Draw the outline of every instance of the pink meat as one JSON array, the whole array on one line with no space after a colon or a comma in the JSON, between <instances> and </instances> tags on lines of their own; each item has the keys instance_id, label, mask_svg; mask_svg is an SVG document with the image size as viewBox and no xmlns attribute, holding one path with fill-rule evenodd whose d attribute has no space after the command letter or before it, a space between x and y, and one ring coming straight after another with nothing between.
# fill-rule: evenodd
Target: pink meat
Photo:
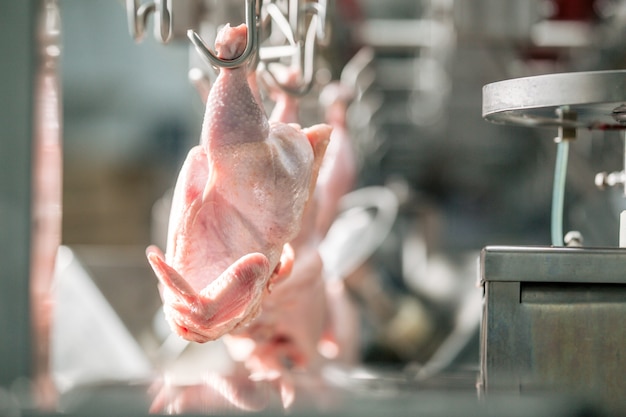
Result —
<instances>
[{"instance_id":1,"label":"pink meat","mask_svg":"<svg viewBox=\"0 0 626 417\"><path fill-rule=\"evenodd\" d=\"M323 265L317 249L320 237L316 235L314 228L317 209L314 193L303 213L300 231L291 242L294 252L293 267L289 278L274 286L271 293L263 301L261 314L251 325L233 332L225 341L230 352L235 359L243 361L257 378L272 378L283 374L283 370L290 367L302 368L309 367L318 356L317 346L328 322L324 282L322 276ZM269 120L278 123L294 123L298 120L299 106L298 99L273 86L269 96L276 102ZM296 81L296 72L287 73L284 82L288 84Z\"/></svg>"},{"instance_id":2,"label":"pink meat","mask_svg":"<svg viewBox=\"0 0 626 417\"><path fill-rule=\"evenodd\" d=\"M284 369L292 367L314 369L321 363L320 346L330 347L334 355L353 360L357 341L354 337L342 346L337 346L348 339L336 336L338 322L357 328L356 323L343 320L346 305L345 294L335 285L329 288L323 277L323 264L318 250L318 246L336 215L339 199L354 183L355 171L349 140L345 134L339 138L342 142L332 155L326 154L321 165L326 167L326 177L322 182L320 174L312 199L305 209L300 232L291 242L295 254L292 272L288 279L275 286L271 294L264 298L262 312L252 325L231 334L225 341L233 357L243 361L252 372L261 377L273 377L283 374ZM299 100L275 87L270 96L276 101L270 119L282 122L293 122L298 120ZM297 81L292 72L286 76L286 83ZM353 333L354 329L341 329L345 333ZM335 109L333 115L341 110ZM346 167L338 166L345 163Z\"/></svg>"},{"instance_id":3,"label":"pink meat","mask_svg":"<svg viewBox=\"0 0 626 417\"><path fill-rule=\"evenodd\" d=\"M147 257L160 282L165 314L173 330L186 339L199 342L214 340L249 322L258 315L262 301L271 283L288 274L293 262L293 252L287 244L298 234L304 209L312 192L331 130L329 125L318 125L303 130L298 124L270 123L251 92L245 67L222 69L209 94L200 144L190 151L179 175L174 193L168 232L166 255L153 245L147 249ZM246 26L233 27L227 26L217 35L216 52L221 58L231 59L241 55L246 43Z\"/></svg>"},{"instance_id":4,"label":"pink meat","mask_svg":"<svg viewBox=\"0 0 626 417\"><path fill-rule=\"evenodd\" d=\"M32 216L30 295L32 319L33 363L33 395L39 409L54 409L57 401L57 393L52 379L50 350L54 313L54 297L53 284L57 254L61 241L62 217L62 142L61 87L55 57L44 54L36 79L35 90L36 96L35 109L35 127L33 139ZM39 40L50 41L48 33Z\"/></svg>"},{"instance_id":5,"label":"pink meat","mask_svg":"<svg viewBox=\"0 0 626 417\"><path fill-rule=\"evenodd\" d=\"M333 127L330 143L326 151L317 181L316 192L316 199L319 205L316 226L320 234L325 236L337 215L341 198L347 193L353 190L357 180L357 164L355 152L348 129L346 119L347 108L352 96L351 90L339 83L330 83L323 92L326 108L325 121Z\"/></svg>"}]
</instances>

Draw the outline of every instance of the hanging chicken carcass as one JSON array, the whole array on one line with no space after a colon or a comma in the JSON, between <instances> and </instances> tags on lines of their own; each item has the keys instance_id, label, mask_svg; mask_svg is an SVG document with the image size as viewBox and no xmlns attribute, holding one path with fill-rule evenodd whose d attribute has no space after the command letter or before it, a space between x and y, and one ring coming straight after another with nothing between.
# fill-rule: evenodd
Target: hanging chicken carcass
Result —
<instances>
[{"instance_id":1,"label":"hanging chicken carcass","mask_svg":"<svg viewBox=\"0 0 626 417\"><path fill-rule=\"evenodd\" d=\"M269 122L266 115L255 99L248 84L246 67L222 68L208 98L200 144L190 151L179 174L173 197L165 255L155 245L147 248L147 257L159 280L165 315L173 330L185 339L198 342L214 340L251 321L259 312L262 301L273 283L288 275L293 263L293 251L288 243L298 234L304 209L313 191L319 169L331 132L330 125L317 125L303 129L298 124ZM233 59L242 53L246 43L246 25L232 27L225 25L216 38L216 52L221 59Z\"/></svg>"}]
</instances>

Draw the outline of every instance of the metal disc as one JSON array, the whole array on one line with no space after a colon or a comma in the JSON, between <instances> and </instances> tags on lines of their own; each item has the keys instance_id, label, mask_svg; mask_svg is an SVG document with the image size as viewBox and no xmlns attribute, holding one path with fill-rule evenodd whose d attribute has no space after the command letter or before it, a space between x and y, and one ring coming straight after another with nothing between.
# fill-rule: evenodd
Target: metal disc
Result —
<instances>
[{"instance_id":1,"label":"metal disc","mask_svg":"<svg viewBox=\"0 0 626 417\"><path fill-rule=\"evenodd\" d=\"M483 101L482 116L490 122L534 127L538 126L579 127L594 129L626 129L626 70L550 74L506 80L488 84L483 87ZM575 120L566 120L559 115L562 110L575 115Z\"/></svg>"}]
</instances>

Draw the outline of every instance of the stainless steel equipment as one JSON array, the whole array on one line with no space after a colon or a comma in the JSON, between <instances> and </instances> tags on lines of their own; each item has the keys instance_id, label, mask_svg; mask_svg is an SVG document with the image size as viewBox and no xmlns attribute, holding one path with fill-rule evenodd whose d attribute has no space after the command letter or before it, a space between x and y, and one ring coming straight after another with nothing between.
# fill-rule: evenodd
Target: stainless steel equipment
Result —
<instances>
[{"instance_id":1,"label":"stainless steel equipment","mask_svg":"<svg viewBox=\"0 0 626 417\"><path fill-rule=\"evenodd\" d=\"M511 390L517 392L526 392L543 389L575 392L585 397L598 398L614 407L623 404L623 393L625 389L626 360L624 355L626 332L620 324L626 312L626 277L623 272L626 261L626 251L621 249L555 248L551 247L486 247L481 254L481 284L484 289L484 301L481 338L481 381L487 393Z\"/></svg>"},{"instance_id":2,"label":"stainless steel equipment","mask_svg":"<svg viewBox=\"0 0 626 417\"><path fill-rule=\"evenodd\" d=\"M251 67L260 65L262 69L276 84L289 93L302 96L311 90L314 80L317 45L326 45L329 39L330 27L329 16L332 9L332 2L324 0L302 2L298 0L280 1L244 0L242 16L248 28L246 47L240 56L232 60L225 60L217 57L203 37L213 38L217 28L239 14L232 10L233 4L217 6L206 0L179 2L161 0L141 4L136 0L126 0L130 34L139 42L144 36L146 24L150 15L154 15L154 35L159 42L166 43L181 36L184 32L207 67L225 67L230 68L246 65ZM298 69L300 77L294 85L286 85L276 76L273 68L275 64L288 65L293 69ZM211 76L198 77L197 72L206 72L206 68L195 67L190 75L194 81ZM223 22L214 19L223 17L229 19Z\"/></svg>"},{"instance_id":3,"label":"stainless steel equipment","mask_svg":"<svg viewBox=\"0 0 626 417\"><path fill-rule=\"evenodd\" d=\"M602 399L606 405L619 409L624 406L626 362L623 354L626 342L626 333L620 324L626 312L626 250L619 248L582 248L582 237L578 233L575 238L563 237L563 204L569 142L576 140L577 129L621 130L625 128L622 115L626 98L626 71L601 71L555 74L508 80L486 85L483 90L483 117L491 122L537 127L556 127L559 132L552 207L552 247L512 247L488 246L482 250L480 261L480 282L484 290L484 302L481 332L481 384L487 393L508 390L519 392L540 389L573 392ZM606 183L605 175L599 185Z\"/></svg>"},{"instance_id":4,"label":"stainless steel equipment","mask_svg":"<svg viewBox=\"0 0 626 417\"><path fill-rule=\"evenodd\" d=\"M572 128L603 129L604 130L625 128L623 116L625 112L624 103L626 99L626 70L584 72L551 74L506 80L489 84L483 88L483 99L482 114L486 120L497 123L521 125L533 127L546 126ZM563 112L575 114L575 120L564 120Z\"/></svg>"}]
</instances>

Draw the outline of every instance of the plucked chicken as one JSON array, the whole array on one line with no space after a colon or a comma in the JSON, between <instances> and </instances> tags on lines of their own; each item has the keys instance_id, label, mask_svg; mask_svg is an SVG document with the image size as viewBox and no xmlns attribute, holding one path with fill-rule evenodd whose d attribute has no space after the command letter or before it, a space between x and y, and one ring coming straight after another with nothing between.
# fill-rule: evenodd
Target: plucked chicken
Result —
<instances>
[{"instance_id":1,"label":"plucked chicken","mask_svg":"<svg viewBox=\"0 0 626 417\"><path fill-rule=\"evenodd\" d=\"M298 235L304 210L313 192L318 172L331 132L331 126L319 124L303 130L298 124L269 122L250 89L245 66L231 69L223 68L209 93L200 144L190 151L180 172L174 192L168 229L167 247L164 255L155 245L147 248L147 257L159 280L165 315L173 330L187 340L199 342L214 340L248 323L258 315L262 302L273 284L288 276L293 264L293 251L288 243ZM244 51L246 40L246 25L231 27L227 25L218 34L215 45L217 55L224 59L234 59Z\"/></svg>"},{"instance_id":2,"label":"plucked chicken","mask_svg":"<svg viewBox=\"0 0 626 417\"><path fill-rule=\"evenodd\" d=\"M251 325L229 334L225 341L233 357L244 362L253 375L262 378L284 377L284 370L290 368L314 370L322 363L322 352L333 357L351 361L355 359L356 337L347 339L337 335L338 331L351 335L359 325L354 321L346 320L346 314L338 313L346 310L348 301L343 293L335 287L341 283L328 284L323 277L323 264L318 248L338 210L339 199L352 187L357 172L351 156L349 139L344 135L342 142L333 154L325 153L314 193L305 209L299 234L291 242L295 255L292 272L289 278L275 287L271 294L264 298L260 315ZM299 119L299 100L274 85L270 90L270 97L276 102L269 120L291 124ZM290 71L285 74L284 84L297 83L297 71ZM341 109L331 106L336 119ZM336 326L340 323L349 327L339 330ZM326 169L326 178L322 180L321 171Z\"/></svg>"}]
</instances>

